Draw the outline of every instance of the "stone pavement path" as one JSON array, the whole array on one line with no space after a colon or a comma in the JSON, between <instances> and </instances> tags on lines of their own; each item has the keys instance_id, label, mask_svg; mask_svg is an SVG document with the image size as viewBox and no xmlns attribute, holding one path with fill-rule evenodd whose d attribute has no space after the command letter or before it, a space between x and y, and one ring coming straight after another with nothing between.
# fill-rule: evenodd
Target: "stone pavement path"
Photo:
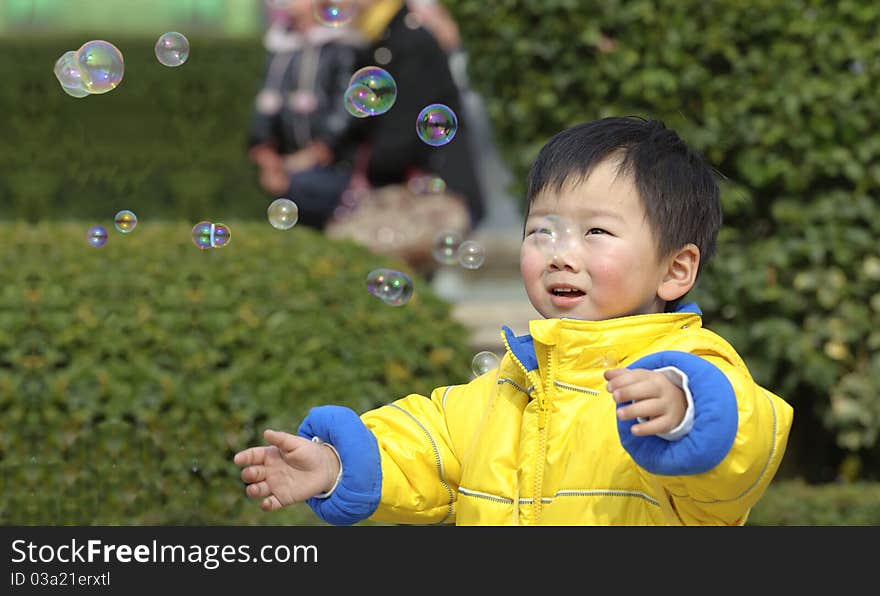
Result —
<instances>
[{"instance_id":1,"label":"stone pavement path","mask_svg":"<svg viewBox=\"0 0 880 596\"><path fill-rule=\"evenodd\" d=\"M519 230L497 231L479 230L469 237L481 243L486 250L486 261L480 269L472 270L450 266L444 267L437 272L432 280L432 290L439 296L453 304L452 316L472 331L471 346L475 353L484 350L492 351L500 356L505 350L500 335L503 324L509 327L515 334L520 335L528 332L528 321L539 316L529 302L519 276Z\"/></svg>"},{"instance_id":2,"label":"stone pavement path","mask_svg":"<svg viewBox=\"0 0 880 596\"><path fill-rule=\"evenodd\" d=\"M478 158L478 169L486 199L487 210L485 218L468 238L478 242L486 249L486 260L478 270L468 270L458 266L445 266L435 273L431 283L432 289L437 295L453 304L453 316L472 331L471 345L474 352L488 350L502 356L504 349L500 335L502 325L507 325L517 335L528 333L528 320L539 316L529 303L519 276L519 254L523 222L518 199L509 193L511 174L497 152L485 111L479 96L471 92L465 95L468 106L476 117L472 124L478 124L472 137L476 144L474 153Z\"/></svg>"}]
</instances>

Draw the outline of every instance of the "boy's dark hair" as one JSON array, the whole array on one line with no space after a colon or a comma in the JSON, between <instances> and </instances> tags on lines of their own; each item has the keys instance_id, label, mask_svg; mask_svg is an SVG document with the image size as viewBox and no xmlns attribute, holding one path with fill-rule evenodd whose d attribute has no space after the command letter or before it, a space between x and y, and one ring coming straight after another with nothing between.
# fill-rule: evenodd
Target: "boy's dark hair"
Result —
<instances>
[{"instance_id":1,"label":"boy's dark hair","mask_svg":"<svg viewBox=\"0 0 880 596\"><path fill-rule=\"evenodd\" d=\"M635 117L609 117L573 126L556 134L542 148L533 163L527 179L527 197L529 206L540 193L546 190L560 192L565 184L585 180L595 166L613 154L620 156L619 175L631 175L643 204L649 223L657 237L659 254L666 255L688 243L694 243L699 249L701 255L697 276L714 253L716 239L722 220L719 188L714 171L699 153L688 147L678 134L659 121Z\"/></svg>"}]
</instances>

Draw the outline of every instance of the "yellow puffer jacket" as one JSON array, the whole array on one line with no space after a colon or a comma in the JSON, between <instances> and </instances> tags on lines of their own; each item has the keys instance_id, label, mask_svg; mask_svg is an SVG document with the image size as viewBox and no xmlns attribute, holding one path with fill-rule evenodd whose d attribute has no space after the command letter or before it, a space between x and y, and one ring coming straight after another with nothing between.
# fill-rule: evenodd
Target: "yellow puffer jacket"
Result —
<instances>
[{"instance_id":1,"label":"yellow puffer jacket","mask_svg":"<svg viewBox=\"0 0 880 596\"><path fill-rule=\"evenodd\" d=\"M538 320L530 322L530 335L516 337L505 327L506 352L499 367L465 384L437 388L429 399L415 393L359 417L375 436L381 461L381 499L369 519L393 523L481 525L644 525L681 524L742 525L775 474L783 456L793 417L792 406L757 384L730 343L703 327L698 311L633 316L597 322L567 319ZM608 368L629 366L639 361L635 368L657 368L670 365L683 372L693 398L694 424L689 434L677 441L630 435L629 424L619 422L602 373Z\"/></svg>"}]
</instances>

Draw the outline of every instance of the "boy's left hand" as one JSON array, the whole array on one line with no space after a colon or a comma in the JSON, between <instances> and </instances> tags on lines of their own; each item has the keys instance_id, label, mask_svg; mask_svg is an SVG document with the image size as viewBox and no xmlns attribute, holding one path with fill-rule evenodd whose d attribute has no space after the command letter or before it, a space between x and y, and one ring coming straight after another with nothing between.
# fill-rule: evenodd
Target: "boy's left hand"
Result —
<instances>
[{"instance_id":1,"label":"boy's left hand","mask_svg":"<svg viewBox=\"0 0 880 596\"><path fill-rule=\"evenodd\" d=\"M642 436L666 433L676 428L683 421L687 408L687 400L682 389L675 385L662 373L645 369L636 369L618 368L605 371L604 376L607 381L606 388L617 404L628 403L617 408L617 418L623 421L639 418L647 420L631 427L632 434Z\"/></svg>"}]
</instances>

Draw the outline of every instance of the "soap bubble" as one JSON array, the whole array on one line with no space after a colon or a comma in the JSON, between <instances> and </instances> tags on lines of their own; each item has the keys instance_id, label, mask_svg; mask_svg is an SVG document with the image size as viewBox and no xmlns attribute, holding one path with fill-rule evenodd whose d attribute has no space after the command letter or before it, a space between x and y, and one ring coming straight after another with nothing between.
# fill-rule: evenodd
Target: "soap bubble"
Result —
<instances>
[{"instance_id":1,"label":"soap bubble","mask_svg":"<svg viewBox=\"0 0 880 596\"><path fill-rule=\"evenodd\" d=\"M381 115L391 109L397 99L397 86L395 81L388 71L376 66L366 66L356 71L351 77L348 85L349 89L346 93L346 106L350 103L356 110L371 116ZM366 87L371 93L361 88Z\"/></svg>"},{"instance_id":2,"label":"soap bubble","mask_svg":"<svg viewBox=\"0 0 880 596\"><path fill-rule=\"evenodd\" d=\"M123 233L129 233L135 228L138 222L137 217L131 210L121 210L114 216L114 224L117 230Z\"/></svg>"},{"instance_id":3,"label":"soap bubble","mask_svg":"<svg viewBox=\"0 0 880 596\"><path fill-rule=\"evenodd\" d=\"M462 242L462 237L458 232L452 231L445 231L439 233L435 238L432 248L432 254L437 262L447 265L452 265L456 264L458 250Z\"/></svg>"},{"instance_id":4,"label":"soap bubble","mask_svg":"<svg viewBox=\"0 0 880 596\"><path fill-rule=\"evenodd\" d=\"M294 202L286 198L278 198L271 203L267 211L270 224L275 228L279 230L287 230L293 227L298 221L298 207Z\"/></svg>"},{"instance_id":5,"label":"soap bubble","mask_svg":"<svg viewBox=\"0 0 880 596\"><path fill-rule=\"evenodd\" d=\"M80 89L85 91L86 96L88 93L77 60L76 52L71 50L62 55L55 63L54 74L63 88Z\"/></svg>"},{"instance_id":6,"label":"soap bubble","mask_svg":"<svg viewBox=\"0 0 880 596\"><path fill-rule=\"evenodd\" d=\"M399 306L408 302L413 293L413 284L409 277L405 274L397 270L381 268L371 271L368 275L366 280L368 291L373 295L382 300L387 304L393 306Z\"/></svg>"},{"instance_id":7,"label":"soap bubble","mask_svg":"<svg viewBox=\"0 0 880 596\"><path fill-rule=\"evenodd\" d=\"M111 43L103 40L92 40L82 45L76 53L76 62L85 88L91 94L102 94L110 91L118 86L124 76L124 63L123 56L119 49Z\"/></svg>"},{"instance_id":8,"label":"soap bubble","mask_svg":"<svg viewBox=\"0 0 880 596\"><path fill-rule=\"evenodd\" d=\"M457 131L458 122L455 113L447 106L443 104L430 104L421 110L417 118L416 129L418 137L427 144L433 146L440 146L445 145L452 141Z\"/></svg>"},{"instance_id":9,"label":"soap bubble","mask_svg":"<svg viewBox=\"0 0 880 596\"><path fill-rule=\"evenodd\" d=\"M200 249L205 250L212 247L213 229L213 224L209 221L201 221L193 227L191 236L194 243Z\"/></svg>"},{"instance_id":10,"label":"soap bubble","mask_svg":"<svg viewBox=\"0 0 880 596\"><path fill-rule=\"evenodd\" d=\"M341 27L349 22L355 13L355 4L354 0L312 0L313 13L317 21L323 25L335 28Z\"/></svg>"},{"instance_id":11,"label":"soap bubble","mask_svg":"<svg viewBox=\"0 0 880 596\"><path fill-rule=\"evenodd\" d=\"M500 359L495 353L488 351L481 351L475 355L472 361L472 371L475 376L480 376L493 369L497 368L500 364Z\"/></svg>"},{"instance_id":12,"label":"soap bubble","mask_svg":"<svg viewBox=\"0 0 880 596\"><path fill-rule=\"evenodd\" d=\"M189 42L185 36L179 32L171 31L163 34L159 37L155 45L155 53L156 57L161 64L170 67L177 67L183 64L187 61L190 50Z\"/></svg>"},{"instance_id":13,"label":"soap bubble","mask_svg":"<svg viewBox=\"0 0 880 596\"><path fill-rule=\"evenodd\" d=\"M537 246L548 258L552 258L563 255L573 248L579 236L575 225L565 218L557 214L549 214L542 217L536 222L531 235Z\"/></svg>"},{"instance_id":14,"label":"soap bubble","mask_svg":"<svg viewBox=\"0 0 880 596\"><path fill-rule=\"evenodd\" d=\"M108 234L106 229L99 225L89 227L87 234L87 239L90 245L94 247L101 247L105 245L108 238Z\"/></svg>"},{"instance_id":15,"label":"soap bubble","mask_svg":"<svg viewBox=\"0 0 880 596\"><path fill-rule=\"evenodd\" d=\"M229 242L231 238L231 232L226 224L218 223L213 223L209 221L201 221L193 227L191 235L193 241L196 246L203 250L211 248L220 248L226 246Z\"/></svg>"},{"instance_id":16,"label":"soap bubble","mask_svg":"<svg viewBox=\"0 0 880 596\"><path fill-rule=\"evenodd\" d=\"M457 254L457 258L460 265L465 268L473 270L478 268L485 262L485 250L480 244L472 240L467 240L460 245Z\"/></svg>"},{"instance_id":17,"label":"soap bubble","mask_svg":"<svg viewBox=\"0 0 880 596\"><path fill-rule=\"evenodd\" d=\"M229 242L231 238L231 231L225 224L219 223L215 223L214 226L212 246L218 248L226 246Z\"/></svg>"}]
</instances>

